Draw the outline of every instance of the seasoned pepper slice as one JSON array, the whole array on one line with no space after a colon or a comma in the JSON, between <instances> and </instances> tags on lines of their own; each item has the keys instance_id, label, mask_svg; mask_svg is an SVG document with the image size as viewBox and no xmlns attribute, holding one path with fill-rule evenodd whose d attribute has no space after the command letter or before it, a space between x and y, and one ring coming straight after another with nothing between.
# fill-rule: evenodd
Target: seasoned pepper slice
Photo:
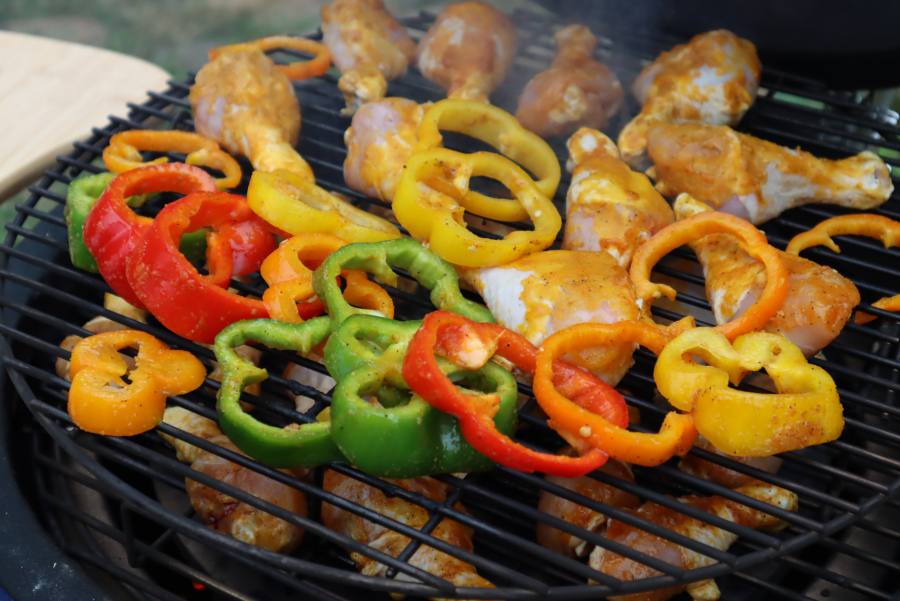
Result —
<instances>
[{"instance_id":1,"label":"seasoned pepper slice","mask_svg":"<svg viewBox=\"0 0 900 601\"><path fill-rule=\"evenodd\" d=\"M222 53L234 50L245 50L251 48L255 48L265 52L282 49L289 49L313 55L312 59L305 61L299 61L284 65L277 65L278 69L285 73L291 81L298 81L322 75L327 72L331 65L331 57L329 49L325 44L306 38L287 36L270 36L247 42L223 46L211 49L208 54L210 60L214 60Z\"/></svg>"}]
</instances>

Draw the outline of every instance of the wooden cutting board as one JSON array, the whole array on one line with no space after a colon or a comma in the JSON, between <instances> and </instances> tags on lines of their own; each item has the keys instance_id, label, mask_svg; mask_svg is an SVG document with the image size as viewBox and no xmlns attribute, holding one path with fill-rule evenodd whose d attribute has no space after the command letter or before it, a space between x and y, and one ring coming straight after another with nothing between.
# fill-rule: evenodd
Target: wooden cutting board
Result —
<instances>
[{"instance_id":1,"label":"wooden cutting board","mask_svg":"<svg viewBox=\"0 0 900 601\"><path fill-rule=\"evenodd\" d=\"M41 172L54 164L56 155L70 152L73 142L89 138L92 127L103 127L111 114L126 115L126 102L144 102L148 90L163 90L170 76L165 70L141 59L99 48L14 32L0 31L0 202L39 179Z\"/></svg>"}]
</instances>

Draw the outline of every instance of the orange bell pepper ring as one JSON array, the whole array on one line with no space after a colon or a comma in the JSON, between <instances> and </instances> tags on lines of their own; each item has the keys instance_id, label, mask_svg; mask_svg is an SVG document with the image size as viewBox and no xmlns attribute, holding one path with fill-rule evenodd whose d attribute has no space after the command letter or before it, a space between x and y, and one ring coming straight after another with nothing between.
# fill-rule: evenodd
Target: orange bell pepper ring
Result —
<instances>
[{"instance_id":1,"label":"orange bell pepper ring","mask_svg":"<svg viewBox=\"0 0 900 601\"><path fill-rule=\"evenodd\" d=\"M167 396L187 393L201 386L206 378L206 369L198 359L186 351L173 350L150 334L133 330L122 330L98 334L82 339L73 350L69 369L72 381L68 397L68 413L77 427L88 432L112 436L130 436L146 432L162 422ZM139 345L135 369L129 373L126 363L118 351L124 347ZM130 384L122 378L127 374Z\"/></svg>"},{"instance_id":2,"label":"orange bell pepper ring","mask_svg":"<svg viewBox=\"0 0 900 601\"><path fill-rule=\"evenodd\" d=\"M287 65L276 65L291 81L299 81L322 75L327 72L331 65L331 56L328 47L323 43L305 38L281 35L283 36L270 36L247 42L223 46L211 49L208 54L211 61L221 54L233 50L243 50L251 48L255 48L264 52L281 49L289 49L314 55L311 60L294 62Z\"/></svg>"},{"instance_id":3,"label":"orange bell pepper ring","mask_svg":"<svg viewBox=\"0 0 900 601\"><path fill-rule=\"evenodd\" d=\"M716 328L730 341L747 332L759 330L780 310L789 292L788 271L774 248L768 244L765 234L745 220L729 214L718 212L704 212L672 224L659 231L636 251L630 269L630 277L635 287L636 294L642 303L642 320L654 324L651 312L653 302L661 296L675 301L676 291L668 285L651 283L649 279L652 267L666 254L683 245L711 234L721 233L734 235L745 250L754 258L764 263L766 267L766 286L756 303L750 307L737 319Z\"/></svg>"},{"instance_id":4,"label":"orange bell pepper ring","mask_svg":"<svg viewBox=\"0 0 900 601\"><path fill-rule=\"evenodd\" d=\"M271 318L292 323L304 322L297 309L297 302L307 301L318 302L312 283L312 272L303 261L319 264L334 251L346 245L346 241L334 235L321 233L312 233L295 236L281 243L277 250L264 259L259 272L270 287L263 293L263 302ZM343 294L346 301L354 306L377 311L390 319L394 317L394 306L390 295L379 285L369 280L365 272L358 270L344 270L340 273L345 279L347 284Z\"/></svg>"},{"instance_id":5,"label":"orange bell pepper ring","mask_svg":"<svg viewBox=\"0 0 900 601\"><path fill-rule=\"evenodd\" d=\"M169 160L166 156L145 162L138 151L171 152L187 154L185 162L190 165L209 167L222 172L225 177L215 179L217 189L222 190L236 187L240 182L243 170L235 159L221 149L215 141L195 133L175 130L129 130L112 136L102 155L106 168L111 172L120 173L148 165L165 163Z\"/></svg>"},{"instance_id":6,"label":"orange bell pepper ring","mask_svg":"<svg viewBox=\"0 0 900 601\"><path fill-rule=\"evenodd\" d=\"M832 240L832 236L854 234L880 239L886 248L897 246L900 241L900 223L883 216L871 214L857 214L834 217L823 221L810 230L799 234L792 239L785 252L797 255L803 250L816 245L824 245L837 253L841 252L836 243ZM886 311L895 312L900 311L900 295L879 299L872 306ZM877 317L858 311L854 319L857 324L868 323Z\"/></svg>"},{"instance_id":7,"label":"orange bell pepper ring","mask_svg":"<svg viewBox=\"0 0 900 601\"><path fill-rule=\"evenodd\" d=\"M615 459L642 466L660 465L675 455L685 455L689 450L698 434L690 416L673 411L667 415L658 434L632 432L580 406L559 392L553 383L553 364L568 353L588 347L636 342L658 355L670 339L669 334L655 326L636 321L623 321L613 324L585 323L572 326L555 333L543 341L538 355L533 384L533 391L537 402L557 427L572 432Z\"/></svg>"}]
</instances>

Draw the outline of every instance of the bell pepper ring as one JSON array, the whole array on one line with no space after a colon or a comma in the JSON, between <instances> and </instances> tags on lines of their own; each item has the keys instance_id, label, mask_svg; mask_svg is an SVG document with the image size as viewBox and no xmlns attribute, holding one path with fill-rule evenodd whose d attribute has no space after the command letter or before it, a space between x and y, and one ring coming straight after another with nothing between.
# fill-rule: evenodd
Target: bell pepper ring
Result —
<instances>
[{"instance_id":1,"label":"bell pepper ring","mask_svg":"<svg viewBox=\"0 0 900 601\"><path fill-rule=\"evenodd\" d=\"M206 379L206 369L198 359L186 351L174 350L147 333L131 330L120 330L97 334L83 339L73 348L69 370L72 380L68 395L68 413L77 427L88 432L112 436L131 436L148 431L162 422L167 396L185 394L200 387ZM122 348L138 345L135 369L128 374L129 383L122 379L128 371L127 365L118 352Z\"/></svg>"},{"instance_id":2,"label":"bell pepper ring","mask_svg":"<svg viewBox=\"0 0 900 601\"><path fill-rule=\"evenodd\" d=\"M659 355L669 340L669 335L655 326L636 321L623 321L613 324L584 323L565 328L544 340L539 350L533 385L534 396L546 414L563 429L578 434L596 448L621 461L644 466L660 465L675 455L685 455L690 449L697 434L690 415L668 412L658 433L642 433L630 431L580 406L560 393L554 385L552 367L555 361L568 353L588 347L636 342Z\"/></svg>"},{"instance_id":3,"label":"bell pepper ring","mask_svg":"<svg viewBox=\"0 0 900 601\"><path fill-rule=\"evenodd\" d=\"M675 301L676 291L666 284L656 284L649 281L651 269L663 256L678 247L711 234L721 233L734 235L749 255L763 263L766 268L766 286L755 304L747 309L739 318L716 328L732 341L739 335L762 328L781 308L789 292L788 272L775 249L768 244L765 234L747 221L729 214L718 212L707 212L697 214L663 228L636 250L630 269L630 277L635 287L636 295L642 303L642 319L654 324L651 312L653 302L661 296Z\"/></svg>"},{"instance_id":4,"label":"bell pepper ring","mask_svg":"<svg viewBox=\"0 0 900 601\"><path fill-rule=\"evenodd\" d=\"M834 381L827 372L818 366L810 365L798 347L782 336L763 332L746 333L731 343L714 328L696 328L682 334L669 343L659 356L654 372L654 378L661 393L673 406L690 412L697 430L719 450L732 455L752 457L764 457L831 441L839 437L843 428L842 408ZM778 394L763 394L741 391L729 387L729 382L737 386L746 374L764 368L774 382ZM708 365L697 365L684 358L694 356L703 359Z\"/></svg>"},{"instance_id":5,"label":"bell pepper ring","mask_svg":"<svg viewBox=\"0 0 900 601\"><path fill-rule=\"evenodd\" d=\"M227 290L232 276L250 273L257 270L262 262L277 246L268 225L251 211L244 197L223 192L197 192L189 195L163 208L135 246L127 266L128 281L141 302L166 327L175 333L196 342L211 344L224 327L237 321L268 316L264 303L260 300L240 296ZM208 275L202 275L178 250L178 244L183 232L197 229L211 225L207 255ZM300 308L305 311L304 320L320 314L323 308L320 304L304 303Z\"/></svg>"},{"instance_id":6,"label":"bell pepper ring","mask_svg":"<svg viewBox=\"0 0 900 601\"><path fill-rule=\"evenodd\" d=\"M247 195L250 206L260 217L292 236L307 233L329 233L348 241L359 242L374 242L402 237L400 231L392 224L386 220L359 209L301 177L287 170L278 170L274 172L255 171L251 177Z\"/></svg>"},{"instance_id":7,"label":"bell pepper ring","mask_svg":"<svg viewBox=\"0 0 900 601\"><path fill-rule=\"evenodd\" d=\"M794 237L788 245L786 252L798 255L803 250L816 245L824 245L837 253L841 252L837 244L833 241L832 236L854 234L880 239L886 248L897 246L900 241L900 223L883 216L871 214L854 214L830 218L818 224L813 228ZM892 312L900 311L900 295L880 299L872 304L873 307ZM875 316L857 311L855 318L856 324L865 324L877 318Z\"/></svg>"},{"instance_id":8,"label":"bell pepper ring","mask_svg":"<svg viewBox=\"0 0 900 601\"><path fill-rule=\"evenodd\" d=\"M313 55L311 60L293 62L287 65L276 65L291 81L300 81L325 74L331 66L331 56L328 47L323 43L305 38L280 35L282 36L270 36L247 42L223 46L211 49L208 54L210 60L215 60L220 54L233 50L245 50L251 48L255 48L265 52L282 49L289 49Z\"/></svg>"},{"instance_id":9,"label":"bell pepper ring","mask_svg":"<svg viewBox=\"0 0 900 601\"><path fill-rule=\"evenodd\" d=\"M561 170L558 158L548 144L540 137L522 126L514 116L495 106L478 101L461 99L445 99L433 104L426 112L419 126L417 151L441 148L443 144L442 129L472 136L494 147L498 152L526 168L539 179L534 184L546 198L553 198L559 185ZM503 221L520 221L528 218L528 213L519 203L505 199L492 198L469 190L467 202L471 212L486 217Z\"/></svg>"},{"instance_id":10,"label":"bell pepper ring","mask_svg":"<svg viewBox=\"0 0 900 601\"><path fill-rule=\"evenodd\" d=\"M223 151L215 141L195 133L172 130L129 130L112 136L102 155L106 168L115 173L119 173L153 164L163 164L168 162L168 157L161 157L145 163L139 151L176 152L187 155L185 162L190 165L210 167L222 172L225 177L214 179L218 190L236 187L240 182L243 170L235 159Z\"/></svg>"},{"instance_id":11,"label":"bell pepper ring","mask_svg":"<svg viewBox=\"0 0 900 601\"><path fill-rule=\"evenodd\" d=\"M541 193L527 174L513 162L499 155L483 152L464 154L441 148L417 152L407 160L392 206L398 221L417 239L427 241L429 248L444 259L454 264L472 267L483 267L507 264L527 254L545 249L553 243L562 223L559 213L548 197ZM484 176L496 179L505 185L526 210L534 225L534 231L514 231L501 240L486 239L475 235L466 228L463 217L466 210L472 210L468 188L472 176ZM442 191L429 187L428 181L443 181L453 186L438 185ZM445 192L455 192L453 197Z\"/></svg>"}]
</instances>

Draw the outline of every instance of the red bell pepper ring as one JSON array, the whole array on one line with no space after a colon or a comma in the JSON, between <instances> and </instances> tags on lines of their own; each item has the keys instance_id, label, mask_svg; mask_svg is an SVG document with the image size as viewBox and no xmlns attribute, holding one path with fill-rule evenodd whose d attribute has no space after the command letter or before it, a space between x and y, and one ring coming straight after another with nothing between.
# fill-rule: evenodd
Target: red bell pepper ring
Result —
<instances>
[{"instance_id":1,"label":"red bell pepper ring","mask_svg":"<svg viewBox=\"0 0 900 601\"><path fill-rule=\"evenodd\" d=\"M480 452L501 465L528 473L536 471L563 477L579 477L603 465L609 457L603 452L593 448L578 458L539 452L517 443L497 430L492 419L497 409L497 399L490 395L475 396L463 393L441 372L435 357L437 353L470 369L475 369L485 364L493 353L506 358L527 372L534 374L538 349L520 335L497 324L477 323L455 313L439 311L428 314L410 343L404 360L402 376L411 389L435 407L458 418L462 432L468 442ZM625 427L628 422L628 409L620 394L587 371L559 360L554 366L554 381L582 406L600 413L609 420ZM556 430L575 447L587 449L579 435Z\"/></svg>"},{"instance_id":2,"label":"red bell pepper ring","mask_svg":"<svg viewBox=\"0 0 900 601\"><path fill-rule=\"evenodd\" d=\"M136 245L127 266L127 278L137 296L161 323L176 334L197 342L211 344L219 332L230 324L240 320L269 317L262 300L243 297L226 290L232 276L256 271L266 256L275 250L276 243L267 224L251 210L244 197L221 192L196 192L168 205L161 211ZM207 255L209 275L202 275L179 251L180 238L185 233L202 227L211 227L211 233L207 234L209 251ZM316 301L301 305L304 320L321 314L325 307Z\"/></svg>"},{"instance_id":3,"label":"red bell pepper ring","mask_svg":"<svg viewBox=\"0 0 900 601\"><path fill-rule=\"evenodd\" d=\"M125 201L129 197L148 193L169 192L188 194L198 191L216 192L215 180L202 169L181 163L166 163L135 169L121 174L114 178L101 195L86 219L83 230L83 237L87 249L96 260L100 273L116 294L138 309L146 308L133 290L126 277L126 265L137 243L153 222L153 219L135 214Z\"/></svg>"}]
</instances>

